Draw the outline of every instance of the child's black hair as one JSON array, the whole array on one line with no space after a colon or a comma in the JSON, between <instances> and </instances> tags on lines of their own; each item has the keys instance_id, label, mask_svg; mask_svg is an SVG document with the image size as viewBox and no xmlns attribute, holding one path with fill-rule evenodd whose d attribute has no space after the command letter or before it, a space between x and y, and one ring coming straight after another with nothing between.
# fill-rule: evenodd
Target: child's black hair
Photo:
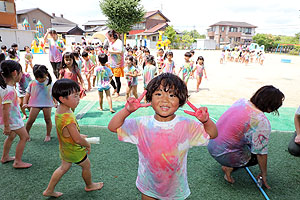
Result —
<instances>
[{"instance_id":1,"label":"child's black hair","mask_svg":"<svg viewBox=\"0 0 300 200\"><path fill-rule=\"evenodd\" d=\"M6 50L8 48L4 45L2 45L1 48L1 50Z\"/></svg>"},{"instance_id":2,"label":"child's black hair","mask_svg":"<svg viewBox=\"0 0 300 200\"><path fill-rule=\"evenodd\" d=\"M45 76L45 74L48 78L48 84L46 85L50 85L52 81L52 79L50 73L48 71L47 67L45 65L35 64L33 68L33 73L36 79L39 78L44 78Z\"/></svg>"},{"instance_id":3,"label":"child's black hair","mask_svg":"<svg viewBox=\"0 0 300 200\"><path fill-rule=\"evenodd\" d=\"M157 51L161 51L163 52L165 51L161 48Z\"/></svg>"},{"instance_id":4,"label":"child's black hair","mask_svg":"<svg viewBox=\"0 0 300 200\"><path fill-rule=\"evenodd\" d=\"M199 56L197 59L196 63L198 64L198 61L201 60L203 61L202 64L203 65L204 65L204 60L203 56Z\"/></svg>"},{"instance_id":5,"label":"child's black hair","mask_svg":"<svg viewBox=\"0 0 300 200\"><path fill-rule=\"evenodd\" d=\"M19 63L12 60L5 60L0 63L0 87L4 89L5 89L7 84L6 83L4 78L10 78L13 76L10 74L16 70L19 74L22 70L22 68L20 64Z\"/></svg>"},{"instance_id":6,"label":"child's black hair","mask_svg":"<svg viewBox=\"0 0 300 200\"><path fill-rule=\"evenodd\" d=\"M14 43L10 46L13 48L18 47L18 44Z\"/></svg>"},{"instance_id":7,"label":"child's black hair","mask_svg":"<svg viewBox=\"0 0 300 200\"><path fill-rule=\"evenodd\" d=\"M133 49L133 51L137 51L138 50L137 46L134 46Z\"/></svg>"},{"instance_id":8,"label":"child's black hair","mask_svg":"<svg viewBox=\"0 0 300 200\"><path fill-rule=\"evenodd\" d=\"M85 51L82 52L82 57L88 57L88 53Z\"/></svg>"},{"instance_id":9,"label":"child's black hair","mask_svg":"<svg viewBox=\"0 0 300 200\"><path fill-rule=\"evenodd\" d=\"M127 55L125 59L127 59L131 61L132 63L133 61L133 59L134 57L130 55Z\"/></svg>"},{"instance_id":10,"label":"child's black hair","mask_svg":"<svg viewBox=\"0 0 300 200\"><path fill-rule=\"evenodd\" d=\"M150 51L146 46L143 51L145 53L149 53L150 55Z\"/></svg>"},{"instance_id":11,"label":"child's black hair","mask_svg":"<svg viewBox=\"0 0 300 200\"><path fill-rule=\"evenodd\" d=\"M189 52L187 52L183 55L186 57L187 57L191 58L192 56L193 55Z\"/></svg>"},{"instance_id":12,"label":"child's black hair","mask_svg":"<svg viewBox=\"0 0 300 200\"><path fill-rule=\"evenodd\" d=\"M12 59L14 59L15 58L17 54L15 49L13 48L9 48L7 52L9 57Z\"/></svg>"},{"instance_id":13,"label":"child's black hair","mask_svg":"<svg viewBox=\"0 0 300 200\"><path fill-rule=\"evenodd\" d=\"M132 52L133 54L133 50L130 46L128 50L126 51L128 52Z\"/></svg>"},{"instance_id":14,"label":"child's black hair","mask_svg":"<svg viewBox=\"0 0 300 200\"><path fill-rule=\"evenodd\" d=\"M61 102L59 99L59 97L67 97L73 93L79 92L80 90L80 86L74 81L70 79L60 79L55 82L52 88L52 95L60 104Z\"/></svg>"},{"instance_id":15,"label":"child's black hair","mask_svg":"<svg viewBox=\"0 0 300 200\"><path fill-rule=\"evenodd\" d=\"M73 54L75 58L79 58L80 54L80 52L76 50L75 50L71 53Z\"/></svg>"},{"instance_id":16,"label":"child's black hair","mask_svg":"<svg viewBox=\"0 0 300 200\"><path fill-rule=\"evenodd\" d=\"M164 60L166 60L169 55L173 57L173 52L169 51L167 51L164 56Z\"/></svg>"},{"instance_id":17,"label":"child's black hair","mask_svg":"<svg viewBox=\"0 0 300 200\"><path fill-rule=\"evenodd\" d=\"M114 38L116 41L118 39L118 35L116 31L114 30L109 30L107 34L110 36L108 37Z\"/></svg>"},{"instance_id":18,"label":"child's black hair","mask_svg":"<svg viewBox=\"0 0 300 200\"><path fill-rule=\"evenodd\" d=\"M78 65L75 59L75 58L74 54L70 52L66 52L66 54L65 52L62 58L61 65L60 67L62 68L60 69L67 68L67 66L64 59L66 58L70 58L72 61L73 71L77 74L75 75L79 75L77 73Z\"/></svg>"},{"instance_id":19,"label":"child's black hair","mask_svg":"<svg viewBox=\"0 0 300 200\"><path fill-rule=\"evenodd\" d=\"M108 56L106 54L102 53L98 55L98 59L101 65L104 66L108 61Z\"/></svg>"},{"instance_id":20,"label":"child's black hair","mask_svg":"<svg viewBox=\"0 0 300 200\"><path fill-rule=\"evenodd\" d=\"M108 45L104 45L103 49L106 50L108 50L109 45L108 47Z\"/></svg>"},{"instance_id":21,"label":"child's black hair","mask_svg":"<svg viewBox=\"0 0 300 200\"><path fill-rule=\"evenodd\" d=\"M271 85L266 85L257 90L250 100L257 108L263 112L273 112L278 115L279 115L278 109L282 106L282 102L283 102L285 97L283 93L278 89Z\"/></svg>"},{"instance_id":22,"label":"child's black hair","mask_svg":"<svg viewBox=\"0 0 300 200\"><path fill-rule=\"evenodd\" d=\"M163 87L165 92L167 92L170 90L174 90L174 94L179 100L179 107L183 106L186 102L188 98L188 92L186 84L177 76L171 73L164 73L158 76L157 76L151 80L148 84L146 89L147 91L146 96L146 100L147 102L151 102L153 93L158 90L161 85Z\"/></svg>"},{"instance_id":23,"label":"child's black hair","mask_svg":"<svg viewBox=\"0 0 300 200\"><path fill-rule=\"evenodd\" d=\"M84 50L84 51L89 52L90 51L90 47L88 45Z\"/></svg>"},{"instance_id":24,"label":"child's black hair","mask_svg":"<svg viewBox=\"0 0 300 200\"><path fill-rule=\"evenodd\" d=\"M94 47L90 46L92 47L89 47L90 52L91 51L94 50Z\"/></svg>"},{"instance_id":25,"label":"child's black hair","mask_svg":"<svg viewBox=\"0 0 300 200\"><path fill-rule=\"evenodd\" d=\"M152 55L147 55L146 58L146 62L155 66L156 65L154 56Z\"/></svg>"},{"instance_id":26,"label":"child's black hair","mask_svg":"<svg viewBox=\"0 0 300 200\"><path fill-rule=\"evenodd\" d=\"M25 46L24 49L25 51L28 47L29 50L29 46Z\"/></svg>"},{"instance_id":27,"label":"child's black hair","mask_svg":"<svg viewBox=\"0 0 300 200\"><path fill-rule=\"evenodd\" d=\"M99 45L99 48L103 48L103 45Z\"/></svg>"},{"instance_id":28,"label":"child's black hair","mask_svg":"<svg viewBox=\"0 0 300 200\"><path fill-rule=\"evenodd\" d=\"M4 53L0 53L0 63L5 60L5 56L6 57Z\"/></svg>"},{"instance_id":29,"label":"child's black hair","mask_svg":"<svg viewBox=\"0 0 300 200\"><path fill-rule=\"evenodd\" d=\"M190 52L193 56L195 53L195 51L194 50L190 50Z\"/></svg>"},{"instance_id":30,"label":"child's black hair","mask_svg":"<svg viewBox=\"0 0 300 200\"><path fill-rule=\"evenodd\" d=\"M134 56L133 58L133 65L136 66L138 65L138 61Z\"/></svg>"}]
</instances>

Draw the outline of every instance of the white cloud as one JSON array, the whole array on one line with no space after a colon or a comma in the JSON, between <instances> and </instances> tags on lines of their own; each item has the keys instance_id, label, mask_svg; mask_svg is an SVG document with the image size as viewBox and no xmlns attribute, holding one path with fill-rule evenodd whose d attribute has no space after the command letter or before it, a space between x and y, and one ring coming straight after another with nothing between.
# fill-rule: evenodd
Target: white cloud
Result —
<instances>
[{"instance_id":1,"label":"white cloud","mask_svg":"<svg viewBox=\"0 0 300 200\"><path fill-rule=\"evenodd\" d=\"M201 33L205 33L208 26L219 21L243 21L258 26L257 31L259 33L266 33L291 35L300 32L300 1L290 0L250 0L246 1L234 0L205 0L207 1L193 0L142 0L141 3L147 11L164 9L162 11L165 16L170 19L171 23L175 28L183 30L187 29L188 30L195 28ZM100 9L99 0L86 0L82 1L64 0L53 0L49 1L35 0L17 0L16 2L17 10L38 7L50 14L55 13L59 15L64 13L64 17L81 25L89 20L103 19L104 17Z\"/></svg>"}]
</instances>

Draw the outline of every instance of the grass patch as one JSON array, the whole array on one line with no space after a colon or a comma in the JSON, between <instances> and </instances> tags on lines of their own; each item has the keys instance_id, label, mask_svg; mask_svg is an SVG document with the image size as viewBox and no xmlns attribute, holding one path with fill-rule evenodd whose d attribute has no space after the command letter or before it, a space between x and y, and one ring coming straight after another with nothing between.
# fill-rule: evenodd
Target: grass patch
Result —
<instances>
[{"instance_id":1,"label":"grass patch","mask_svg":"<svg viewBox=\"0 0 300 200\"><path fill-rule=\"evenodd\" d=\"M65 174L55 189L65 194L59 199L140 199L140 193L135 186L135 182L137 174L138 160L137 149L134 145L118 141L116 134L110 132L105 128L86 126L81 126L81 133L91 136L100 136L101 141L99 145L92 145L91 153L89 156L92 166L92 175L94 181L104 181L104 188L100 191L96 191L88 193L84 191L84 183L81 177L81 168L74 164L67 174ZM54 170L60 165L57 136L54 127L52 131L52 140L47 143L43 142L46 130L45 126L41 125L34 125L31 132L32 141L28 143L24 151L23 160L34 164L31 168L24 170L17 170L12 168L12 163L4 164L0 164L0 199L45 199L41 194L46 187ZM263 197L250 177L244 169L238 170L232 174L236 181L233 185L225 182L220 166L208 153L206 147L195 147L190 150L188 158L188 175L191 192L189 199L228 199L232 200L249 199L263 199ZM268 183L273 189L266 191L270 199L300 199L299 189L300 177L299 159L290 155L287 151L287 146L291 136L290 134L278 133L272 133L269 146L268 179ZM255 166L250 168L253 174L257 176L259 169ZM15 153L16 144L18 140L16 139L11 150L11 156ZM5 136L0 135L1 154Z\"/></svg>"}]
</instances>

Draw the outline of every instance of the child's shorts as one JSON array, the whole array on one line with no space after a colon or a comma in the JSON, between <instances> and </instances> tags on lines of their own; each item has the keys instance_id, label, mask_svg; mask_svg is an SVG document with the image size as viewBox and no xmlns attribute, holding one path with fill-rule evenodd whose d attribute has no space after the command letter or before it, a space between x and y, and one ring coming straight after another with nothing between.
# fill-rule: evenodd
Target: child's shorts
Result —
<instances>
[{"instance_id":1,"label":"child's shorts","mask_svg":"<svg viewBox=\"0 0 300 200\"><path fill-rule=\"evenodd\" d=\"M84 158L80 161L75 163L76 164L78 165L83 162L87 159L87 153Z\"/></svg>"},{"instance_id":2,"label":"child's shorts","mask_svg":"<svg viewBox=\"0 0 300 200\"><path fill-rule=\"evenodd\" d=\"M105 91L110 89L109 85L108 87L104 87L98 88L98 91L101 92Z\"/></svg>"},{"instance_id":3,"label":"child's shorts","mask_svg":"<svg viewBox=\"0 0 300 200\"><path fill-rule=\"evenodd\" d=\"M24 122L23 124L19 123L21 124L10 124L10 128L12 131L17 130L23 127L24 127ZM0 129L4 130L4 125L0 125Z\"/></svg>"}]
</instances>

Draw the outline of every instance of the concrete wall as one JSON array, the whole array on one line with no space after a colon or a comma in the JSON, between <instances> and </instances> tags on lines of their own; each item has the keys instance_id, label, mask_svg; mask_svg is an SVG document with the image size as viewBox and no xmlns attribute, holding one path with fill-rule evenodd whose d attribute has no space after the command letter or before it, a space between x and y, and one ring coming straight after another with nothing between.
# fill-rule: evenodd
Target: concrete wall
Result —
<instances>
[{"instance_id":1,"label":"concrete wall","mask_svg":"<svg viewBox=\"0 0 300 200\"><path fill-rule=\"evenodd\" d=\"M2 45L6 45L8 49L9 48L10 48L12 43L14 43L18 44L19 48L19 50L23 50L25 46L29 46L30 47L35 35L36 31L29 31L14 29L10 29L0 28L0 38L1 36L0 46Z\"/></svg>"}]
</instances>

